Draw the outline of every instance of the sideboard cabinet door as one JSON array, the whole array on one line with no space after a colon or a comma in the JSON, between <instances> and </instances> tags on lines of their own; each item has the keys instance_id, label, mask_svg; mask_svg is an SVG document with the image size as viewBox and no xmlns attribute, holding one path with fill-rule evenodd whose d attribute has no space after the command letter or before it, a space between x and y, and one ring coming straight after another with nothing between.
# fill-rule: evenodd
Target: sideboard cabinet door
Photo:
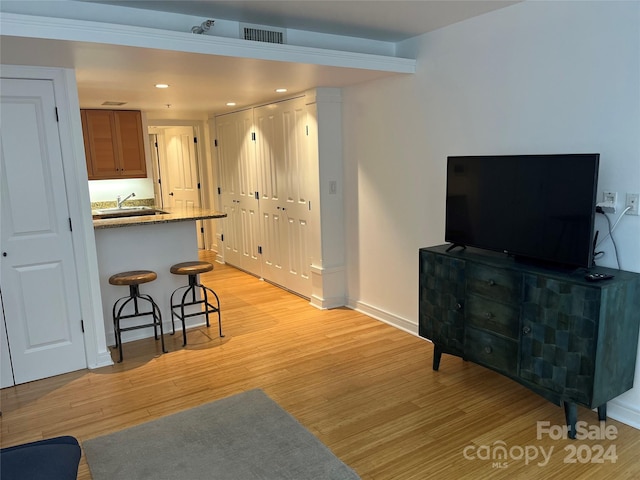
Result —
<instances>
[{"instance_id":1,"label":"sideboard cabinet door","mask_svg":"<svg viewBox=\"0 0 640 480\"><path fill-rule=\"evenodd\" d=\"M460 260L421 251L420 266L420 301L419 305L420 315L419 331L420 335L433 341L440 353L448 353L456 355L462 355L464 351L464 330L465 262ZM438 369L439 355L437 361L434 356L434 369Z\"/></svg>"},{"instance_id":2,"label":"sideboard cabinet door","mask_svg":"<svg viewBox=\"0 0 640 480\"><path fill-rule=\"evenodd\" d=\"M600 305L600 292L598 288L591 288L558 280L540 275L525 275L522 314L521 361L520 378L584 405L591 405L594 379L594 374Z\"/></svg>"}]
</instances>

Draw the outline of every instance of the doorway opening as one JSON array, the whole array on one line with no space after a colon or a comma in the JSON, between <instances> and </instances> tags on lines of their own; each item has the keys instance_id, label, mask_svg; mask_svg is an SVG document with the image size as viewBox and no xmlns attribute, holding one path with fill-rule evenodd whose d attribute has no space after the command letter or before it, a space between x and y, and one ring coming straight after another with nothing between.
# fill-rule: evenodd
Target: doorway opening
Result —
<instances>
[{"instance_id":1,"label":"doorway opening","mask_svg":"<svg viewBox=\"0 0 640 480\"><path fill-rule=\"evenodd\" d=\"M201 165L203 156L200 150L199 137L199 126L192 125L161 125L149 126L149 139L152 155L152 163L154 178L154 195L156 204L164 208L199 208L203 206ZM196 221L198 249L203 250L206 244L203 221Z\"/></svg>"}]
</instances>

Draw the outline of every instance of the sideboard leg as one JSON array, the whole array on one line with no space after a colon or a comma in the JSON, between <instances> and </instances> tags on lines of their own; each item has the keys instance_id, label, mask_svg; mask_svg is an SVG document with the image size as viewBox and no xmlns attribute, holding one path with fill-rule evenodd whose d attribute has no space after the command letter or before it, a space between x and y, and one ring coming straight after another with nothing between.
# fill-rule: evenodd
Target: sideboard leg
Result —
<instances>
[{"instance_id":1,"label":"sideboard leg","mask_svg":"<svg viewBox=\"0 0 640 480\"><path fill-rule=\"evenodd\" d=\"M576 437L577 409L577 405L572 402L568 402L564 401L564 407L567 426L569 427L568 435L570 439L575 439Z\"/></svg>"},{"instance_id":2,"label":"sideboard leg","mask_svg":"<svg viewBox=\"0 0 640 480\"><path fill-rule=\"evenodd\" d=\"M433 371L438 371L441 358L442 354L442 351L438 346L434 344Z\"/></svg>"},{"instance_id":3,"label":"sideboard leg","mask_svg":"<svg viewBox=\"0 0 640 480\"><path fill-rule=\"evenodd\" d=\"M598 417L599 421L606 421L607 417L607 404L605 403L597 407L598 413Z\"/></svg>"}]
</instances>

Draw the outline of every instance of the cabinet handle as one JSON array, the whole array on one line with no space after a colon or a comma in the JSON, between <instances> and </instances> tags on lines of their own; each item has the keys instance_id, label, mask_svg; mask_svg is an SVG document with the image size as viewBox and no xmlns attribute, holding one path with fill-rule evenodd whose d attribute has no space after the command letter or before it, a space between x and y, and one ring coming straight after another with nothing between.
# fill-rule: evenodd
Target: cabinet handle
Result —
<instances>
[{"instance_id":1,"label":"cabinet handle","mask_svg":"<svg viewBox=\"0 0 640 480\"><path fill-rule=\"evenodd\" d=\"M488 279L488 285L490 286L494 286L496 284L494 280L490 279L489 281Z\"/></svg>"},{"instance_id":2,"label":"cabinet handle","mask_svg":"<svg viewBox=\"0 0 640 480\"><path fill-rule=\"evenodd\" d=\"M493 350L491 346L486 346L484 349L485 353L490 354L491 354Z\"/></svg>"},{"instance_id":3,"label":"cabinet handle","mask_svg":"<svg viewBox=\"0 0 640 480\"><path fill-rule=\"evenodd\" d=\"M487 312L485 315L486 319L489 320L493 318L494 318L494 314L490 312Z\"/></svg>"},{"instance_id":4,"label":"cabinet handle","mask_svg":"<svg viewBox=\"0 0 640 480\"><path fill-rule=\"evenodd\" d=\"M461 303L457 303L456 305L456 309L460 311L461 309L462 311L463 305Z\"/></svg>"},{"instance_id":5,"label":"cabinet handle","mask_svg":"<svg viewBox=\"0 0 640 480\"><path fill-rule=\"evenodd\" d=\"M531 327L527 326L526 325L523 329L523 334L527 335L531 333Z\"/></svg>"}]
</instances>

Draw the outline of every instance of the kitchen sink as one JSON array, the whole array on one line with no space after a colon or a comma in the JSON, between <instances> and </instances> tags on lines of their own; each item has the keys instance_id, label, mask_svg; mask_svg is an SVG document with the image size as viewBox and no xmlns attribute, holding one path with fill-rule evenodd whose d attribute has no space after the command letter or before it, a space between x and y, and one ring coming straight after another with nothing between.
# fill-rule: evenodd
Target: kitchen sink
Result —
<instances>
[{"instance_id":1,"label":"kitchen sink","mask_svg":"<svg viewBox=\"0 0 640 480\"><path fill-rule=\"evenodd\" d=\"M162 214L166 214L167 212L154 208L156 207L140 206L131 206L133 207L110 208L93 210L93 219L101 219L125 217L140 216Z\"/></svg>"}]
</instances>

